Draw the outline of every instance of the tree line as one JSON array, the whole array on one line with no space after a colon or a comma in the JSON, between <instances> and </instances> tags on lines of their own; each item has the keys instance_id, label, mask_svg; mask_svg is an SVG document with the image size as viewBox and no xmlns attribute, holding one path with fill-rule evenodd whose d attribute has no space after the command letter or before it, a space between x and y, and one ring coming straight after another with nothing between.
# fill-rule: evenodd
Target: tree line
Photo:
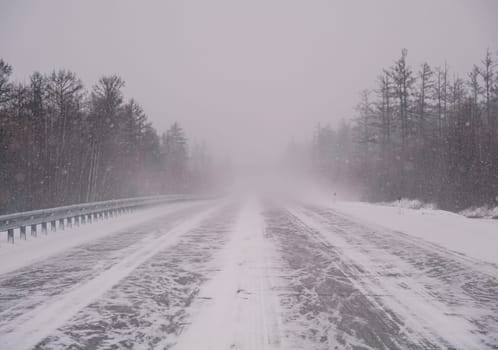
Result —
<instances>
[{"instance_id":1,"label":"tree line","mask_svg":"<svg viewBox=\"0 0 498 350\"><path fill-rule=\"evenodd\" d=\"M407 50L402 50L401 56L389 67L381 71L376 82L376 88L362 91L357 108L357 117L352 121L343 123L337 128L333 129L327 126L318 126L313 137L312 150L313 169L323 177L336 182L346 182L360 186L366 199L376 201L396 200L401 197L415 198L436 203L443 208L455 210L477 205L498 205L498 68L496 58L488 49L481 61L472 68L464 79L451 72L447 65L433 68L427 62L414 69L407 62Z\"/></svg>"},{"instance_id":2,"label":"tree line","mask_svg":"<svg viewBox=\"0 0 498 350\"><path fill-rule=\"evenodd\" d=\"M202 190L211 182L212 161L203 144L196 144L190 150L185 132L178 123L174 123L168 131L161 135L153 128L142 108L134 99L126 100L122 90L125 83L118 75L104 76L88 91L74 72L66 70L57 70L49 74L33 73L26 84L11 81L12 66L0 58L0 213L135 196L190 192Z\"/></svg>"}]
</instances>

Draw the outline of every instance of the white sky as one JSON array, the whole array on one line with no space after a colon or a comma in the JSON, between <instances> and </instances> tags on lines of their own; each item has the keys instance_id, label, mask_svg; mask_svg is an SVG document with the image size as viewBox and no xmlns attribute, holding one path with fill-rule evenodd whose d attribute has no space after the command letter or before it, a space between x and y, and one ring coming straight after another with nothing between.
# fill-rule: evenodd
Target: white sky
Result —
<instances>
[{"instance_id":1,"label":"white sky","mask_svg":"<svg viewBox=\"0 0 498 350\"><path fill-rule=\"evenodd\" d=\"M335 124L338 120L352 116L360 89L372 87L379 70L390 65L399 55L401 48L409 48L409 61L415 66L425 60L434 65L443 65L445 58L453 70L464 74L481 59L487 47L498 50L498 0L353 1L286 0L166 1L48 0L44 1L0 0L0 56L14 66L15 79L23 81L35 70L47 73L54 69L67 68L76 72L88 88L102 75L117 73L126 80L125 95L138 99L156 128L163 132L173 121L179 121L193 140L204 139L218 155L231 155L240 162L267 161L279 153L292 137L301 140L309 138L316 122Z\"/></svg>"}]
</instances>

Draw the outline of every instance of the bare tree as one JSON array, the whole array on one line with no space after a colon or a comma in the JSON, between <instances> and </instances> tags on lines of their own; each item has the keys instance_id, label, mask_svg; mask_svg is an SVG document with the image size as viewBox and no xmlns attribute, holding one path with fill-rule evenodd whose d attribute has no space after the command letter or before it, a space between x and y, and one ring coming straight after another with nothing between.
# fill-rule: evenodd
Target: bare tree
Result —
<instances>
[{"instance_id":1,"label":"bare tree","mask_svg":"<svg viewBox=\"0 0 498 350\"><path fill-rule=\"evenodd\" d=\"M393 80L395 95L398 101L397 110L397 114L400 124L403 154L407 144L407 140L410 133L409 107L413 86L415 79L412 71L406 61L408 51L403 48L401 56L390 70L390 75Z\"/></svg>"}]
</instances>

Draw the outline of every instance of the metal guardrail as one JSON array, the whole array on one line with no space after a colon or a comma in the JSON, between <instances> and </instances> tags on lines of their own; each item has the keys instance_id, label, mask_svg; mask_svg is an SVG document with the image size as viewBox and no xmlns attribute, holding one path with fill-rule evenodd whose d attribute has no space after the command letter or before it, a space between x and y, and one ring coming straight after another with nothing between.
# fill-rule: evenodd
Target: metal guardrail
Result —
<instances>
[{"instance_id":1,"label":"metal guardrail","mask_svg":"<svg viewBox=\"0 0 498 350\"><path fill-rule=\"evenodd\" d=\"M26 239L26 227L30 225L30 232L32 236L37 236L38 229L38 225L41 225L41 231L46 235L49 222L51 231L57 231L57 221L59 224L59 228L63 230L66 226L70 227L92 222L92 220L101 220L128 212L132 211L137 208L155 205L170 202L196 199L199 197L187 195L164 195L166 196L143 197L113 200L81 204L45 209L9 214L0 216L0 232L7 231L8 237L8 241L14 243L14 229L20 228L20 239Z\"/></svg>"}]
</instances>

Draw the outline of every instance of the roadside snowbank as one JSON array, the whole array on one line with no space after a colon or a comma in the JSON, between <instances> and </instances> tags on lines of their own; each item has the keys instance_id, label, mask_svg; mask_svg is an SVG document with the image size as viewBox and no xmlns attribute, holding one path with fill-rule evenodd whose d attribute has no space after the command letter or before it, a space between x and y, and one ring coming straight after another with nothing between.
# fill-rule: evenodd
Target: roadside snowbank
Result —
<instances>
[{"instance_id":1,"label":"roadside snowbank","mask_svg":"<svg viewBox=\"0 0 498 350\"><path fill-rule=\"evenodd\" d=\"M398 201L386 202L382 202L378 204L388 206L405 208L410 209L421 209L436 210L437 208L436 204L432 203L426 203L422 201L415 199L402 198L402 199Z\"/></svg>"},{"instance_id":2,"label":"roadside snowbank","mask_svg":"<svg viewBox=\"0 0 498 350\"><path fill-rule=\"evenodd\" d=\"M411 209L420 209L435 210L437 209L437 205L433 203L426 203L422 201L415 199L402 198L401 200L397 201L375 203L381 205ZM498 219L498 206L495 207L484 206L480 207L471 207L461 211L458 214L462 215L469 218Z\"/></svg>"},{"instance_id":3,"label":"roadside snowbank","mask_svg":"<svg viewBox=\"0 0 498 350\"><path fill-rule=\"evenodd\" d=\"M497 206L493 208L489 208L488 206L484 206L482 207L474 207L466 209L460 212L460 214L465 216L469 218L479 218L494 219L498 219L498 206Z\"/></svg>"},{"instance_id":4,"label":"roadside snowbank","mask_svg":"<svg viewBox=\"0 0 498 350\"><path fill-rule=\"evenodd\" d=\"M327 202L328 206L369 225L376 225L379 229L386 228L421 238L476 259L498 264L498 254L496 250L498 243L498 221L485 219L471 219L455 213L440 210L426 209L410 209L358 202Z\"/></svg>"}]
</instances>

